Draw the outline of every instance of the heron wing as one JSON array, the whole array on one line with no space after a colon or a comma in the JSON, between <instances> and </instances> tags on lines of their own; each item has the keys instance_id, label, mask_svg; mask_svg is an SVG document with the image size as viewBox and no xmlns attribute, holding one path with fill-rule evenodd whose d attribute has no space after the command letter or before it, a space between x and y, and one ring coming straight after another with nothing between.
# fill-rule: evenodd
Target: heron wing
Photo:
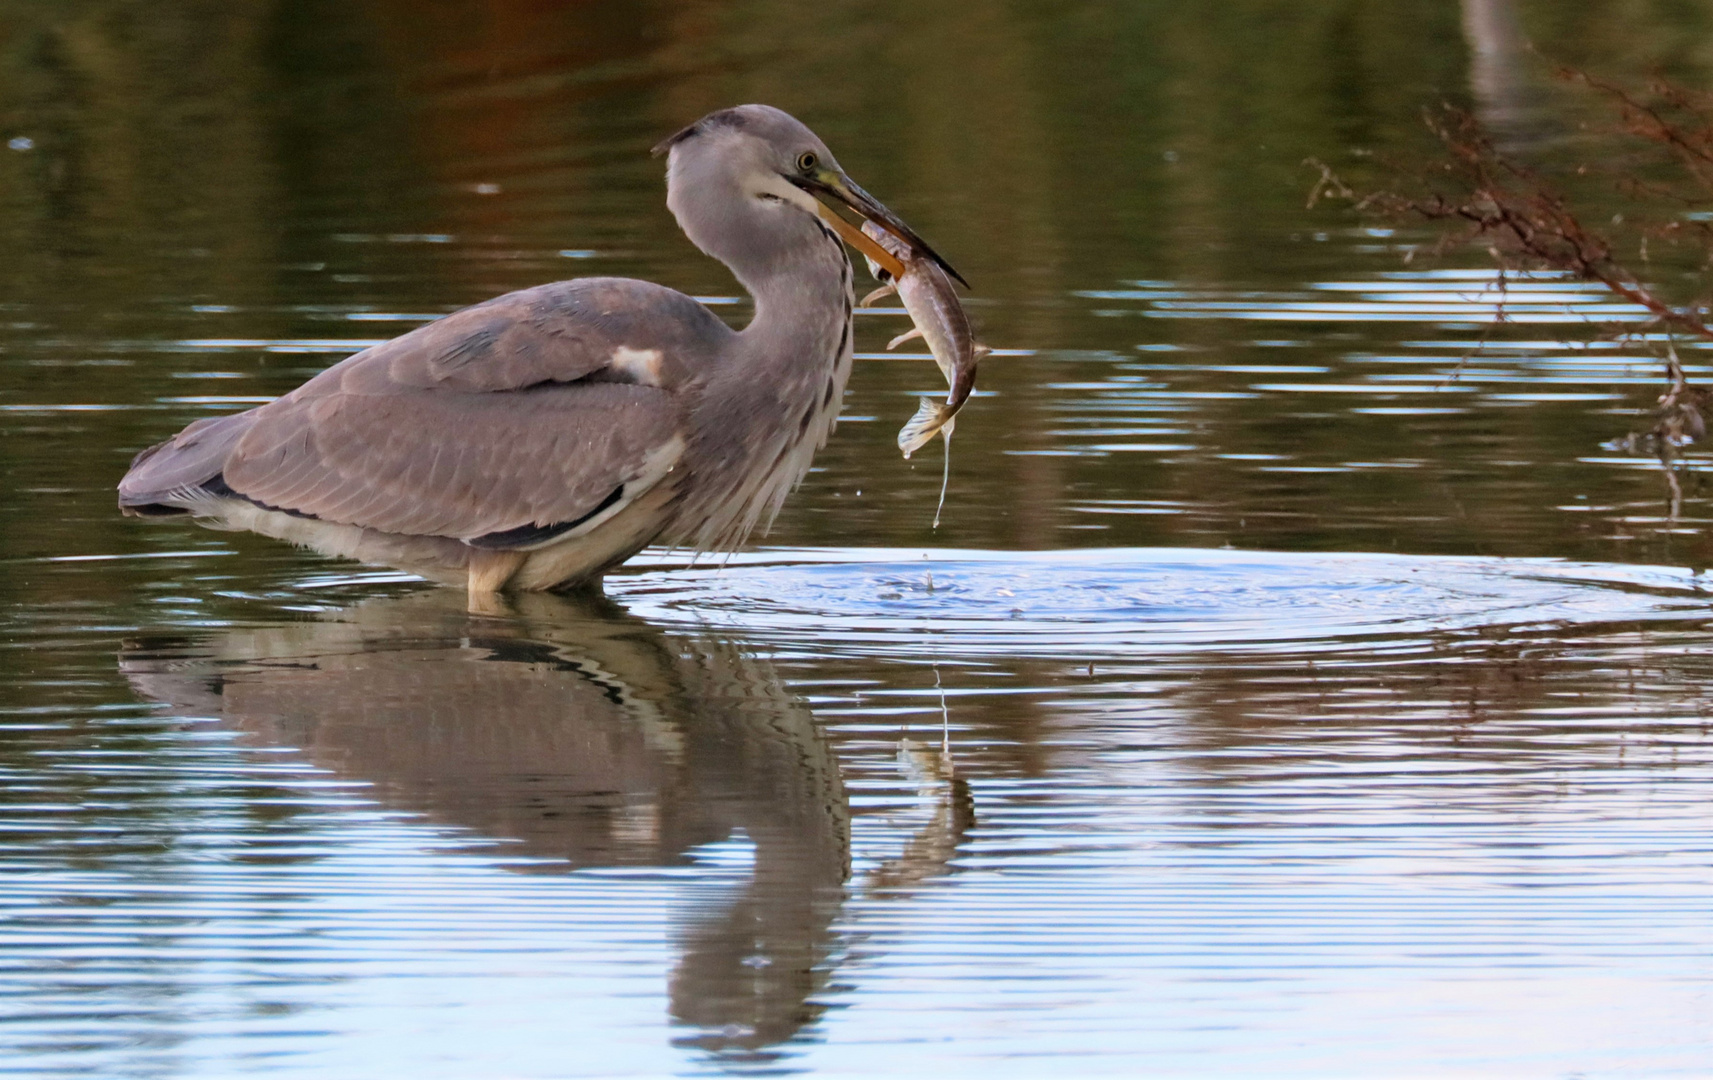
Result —
<instances>
[{"instance_id":1,"label":"heron wing","mask_svg":"<svg viewBox=\"0 0 1713 1080\"><path fill-rule=\"evenodd\" d=\"M453 537L490 546L528 546L618 509L658 483L676 463L684 447L678 404L660 388L610 383L547 384L525 390L476 394L396 387L385 393L343 389L285 399L264 407L225 459L221 480L234 493L271 509L393 533Z\"/></svg>"},{"instance_id":2,"label":"heron wing","mask_svg":"<svg viewBox=\"0 0 1713 1080\"><path fill-rule=\"evenodd\" d=\"M347 358L313 378L292 394L313 396L330 383L382 394L400 388L436 389L474 393L512 391L550 382L564 383L602 377L670 386L688 376L686 361L709 357L732 331L701 304L679 292L647 282L616 278L588 278L549 284L510 293L464 309ZM653 353L661 358L657 367L635 365L636 357Z\"/></svg>"},{"instance_id":3,"label":"heron wing","mask_svg":"<svg viewBox=\"0 0 1713 1080\"><path fill-rule=\"evenodd\" d=\"M193 505L197 493L236 494L273 510L396 533L455 537L492 547L530 544L619 510L670 471L684 448L682 390L700 366L712 361L731 331L699 303L673 290L640 281L594 278L524 289L461 311L351 356L276 401L242 414L196 425L138 457L121 485L121 504L143 510Z\"/></svg>"}]
</instances>

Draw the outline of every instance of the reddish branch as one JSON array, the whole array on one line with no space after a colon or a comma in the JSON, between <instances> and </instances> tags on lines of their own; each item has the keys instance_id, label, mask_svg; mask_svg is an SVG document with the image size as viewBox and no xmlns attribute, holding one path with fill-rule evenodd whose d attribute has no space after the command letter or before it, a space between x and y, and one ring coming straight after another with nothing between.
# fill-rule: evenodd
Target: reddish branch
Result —
<instances>
[{"instance_id":1,"label":"reddish branch","mask_svg":"<svg viewBox=\"0 0 1713 1080\"><path fill-rule=\"evenodd\" d=\"M1448 105L1424 117L1446 152L1429 166L1401 173L1410 192L1386 189L1358 194L1324 163L1309 160L1321 173L1308 198L1311 207L1321 198L1345 199L1361 212L1391 219L1425 221L1441 228L1436 254L1472 243L1484 245L1497 264L1501 290L1508 270L1549 270L1598 284L1651 314L1651 327L1713 340L1707 296L1676 305L1618 260L1609 237L1586 226L1567 198L1536 171L1500 153L1472 114ZM1644 95L1567 68L1559 73L1565 80L1586 86L1614 103L1621 122L1614 134L1639 142L1641 148L1664 148L1677 170L1664 180L1644 179L1636 170L1659 157L1629 159L1617 166L1578 167L1577 176L1608 174L1634 214L1614 216L1613 226L1640 240L1641 260L1648 262L1648 238L1698 241L1706 256L1701 271L1713 270L1713 225L1683 215L1684 208L1713 204L1713 98L1655 78ZM1667 461L1677 447L1706 436L1713 413L1713 391L1689 384L1668 342L1667 385L1653 431L1630 439L1644 439ZM1672 207L1662 222L1646 223L1648 203Z\"/></svg>"},{"instance_id":2,"label":"reddish branch","mask_svg":"<svg viewBox=\"0 0 1713 1080\"><path fill-rule=\"evenodd\" d=\"M1322 172L1309 197L1310 206L1323 197L1349 200L1357 210L1395 220L1412 218L1447 226L1433 250L1441 252L1472 243L1484 244L1502 269L1553 270L1596 283L1651 314L1656 325L1713 340L1704 304L1673 305L1614 257L1612 241L1584 224L1567 199L1536 171L1500 153L1471 114L1453 106L1426 114L1427 124L1445 147L1446 156L1412 176L1414 185L1428 190L1417 195L1386 189L1359 195L1322 162L1309 161ZM1628 133L1668 147L1700 187L1713 194L1713 123L1705 106L1686 92L1660 83L1654 92L1674 110L1690 115L1682 121L1618 88L1576 73L1576 78L1618 100ZM1632 194L1641 191L1686 202L1701 203L1626 175L1622 180ZM1680 220L1652 230L1657 235L1675 237L1686 223Z\"/></svg>"},{"instance_id":3,"label":"reddish branch","mask_svg":"<svg viewBox=\"0 0 1713 1080\"><path fill-rule=\"evenodd\" d=\"M1616 101L1627 133L1668 147L1704 189L1713 194L1713 119L1709 116L1713 100L1656 77L1649 88L1661 104L1655 105L1639 99L1623 88L1574 69L1564 68L1557 72L1562 79L1583 84Z\"/></svg>"}]
</instances>

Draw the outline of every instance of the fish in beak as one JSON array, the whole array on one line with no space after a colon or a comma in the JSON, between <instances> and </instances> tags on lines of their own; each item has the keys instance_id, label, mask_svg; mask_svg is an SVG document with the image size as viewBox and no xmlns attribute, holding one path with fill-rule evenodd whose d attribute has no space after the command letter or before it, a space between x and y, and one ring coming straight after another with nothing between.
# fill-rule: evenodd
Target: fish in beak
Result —
<instances>
[{"instance_id":1,"label":"fish in beak","mask_svg":"<svg viewBox=\"0 0 1713 1080\"><path fill-rule=\"evenodd\" d=\"M943 258L895 214L840 172L824 168L809 176L787 175L789 181L817 198L820 208L820 216L843 240L897 279L903 276L905 268L898 258L837 213L826 201L831 199L896 237L915 255L930 259L968 289L968 282Z\"/></svg>"}]
</instances>

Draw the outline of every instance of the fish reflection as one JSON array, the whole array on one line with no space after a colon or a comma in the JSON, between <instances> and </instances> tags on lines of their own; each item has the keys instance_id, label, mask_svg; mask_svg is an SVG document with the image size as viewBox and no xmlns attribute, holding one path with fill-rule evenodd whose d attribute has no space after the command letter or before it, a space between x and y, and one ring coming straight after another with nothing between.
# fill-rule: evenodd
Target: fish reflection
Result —
<instances>
[{"instance_id":1,"label":"fish reflection","mask_svg":"<svg viewBox=\"0 0 1713 1080\"><path fill-rule=\"evenodd\" d=\"M837 940L832 929L850 871L850 810L836 761L808 710L786 690L770 664L713 635L663 633L601 598L523 597L513 619L470 618L457 598L435 592L363 604L315 622L225 633L202 642L166 641L128 643L119 662L135 690L189 715L211 715L267 744L296 747L320 768L369 783L380 803L499 840L526 872L687 863L698 846L746 833L754 848L752 880L734 901L728 893L688 913L680 932L681 958L669 984L673 1021L700 1029L680 1041L727 1055L759 1056L815 1020Z\"/></svg>"},{"instance_id":2,"label":"fish reflection","mask_svg":"<svg viewBox=\"0 0 1713 1080\"><path fill-rule=\"evenodd\" d=\"M899 760L902 770L917 783L919 797L933 808L931 820L915 831L898 857L885 861L867 876L863 892L878 899L898 899L910 895L915 888L952 871L951 863L976 822L973 796L967 780L957 775L949 743L944 740L936 751L906 737L900 743Z\"/></svg>"}]
</instances>

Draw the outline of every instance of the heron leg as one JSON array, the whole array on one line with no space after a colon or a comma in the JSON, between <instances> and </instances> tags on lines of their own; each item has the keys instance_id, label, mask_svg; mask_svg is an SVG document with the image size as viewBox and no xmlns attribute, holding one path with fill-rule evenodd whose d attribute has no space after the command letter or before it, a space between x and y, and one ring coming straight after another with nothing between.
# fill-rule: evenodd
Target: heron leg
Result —
<instances>
[{"instance_id":1,"label":"heron leg","mask_svg":"<svg viewBox=\"0 0 1713 1080\"><path fill-rule=\"evenodd\" d=\"M473 614L496 615L505 613L506 609L498 594L527 558L527 552L500 551L471 548L467 570L468 610Z\"/></svg>"}]
</instances>

